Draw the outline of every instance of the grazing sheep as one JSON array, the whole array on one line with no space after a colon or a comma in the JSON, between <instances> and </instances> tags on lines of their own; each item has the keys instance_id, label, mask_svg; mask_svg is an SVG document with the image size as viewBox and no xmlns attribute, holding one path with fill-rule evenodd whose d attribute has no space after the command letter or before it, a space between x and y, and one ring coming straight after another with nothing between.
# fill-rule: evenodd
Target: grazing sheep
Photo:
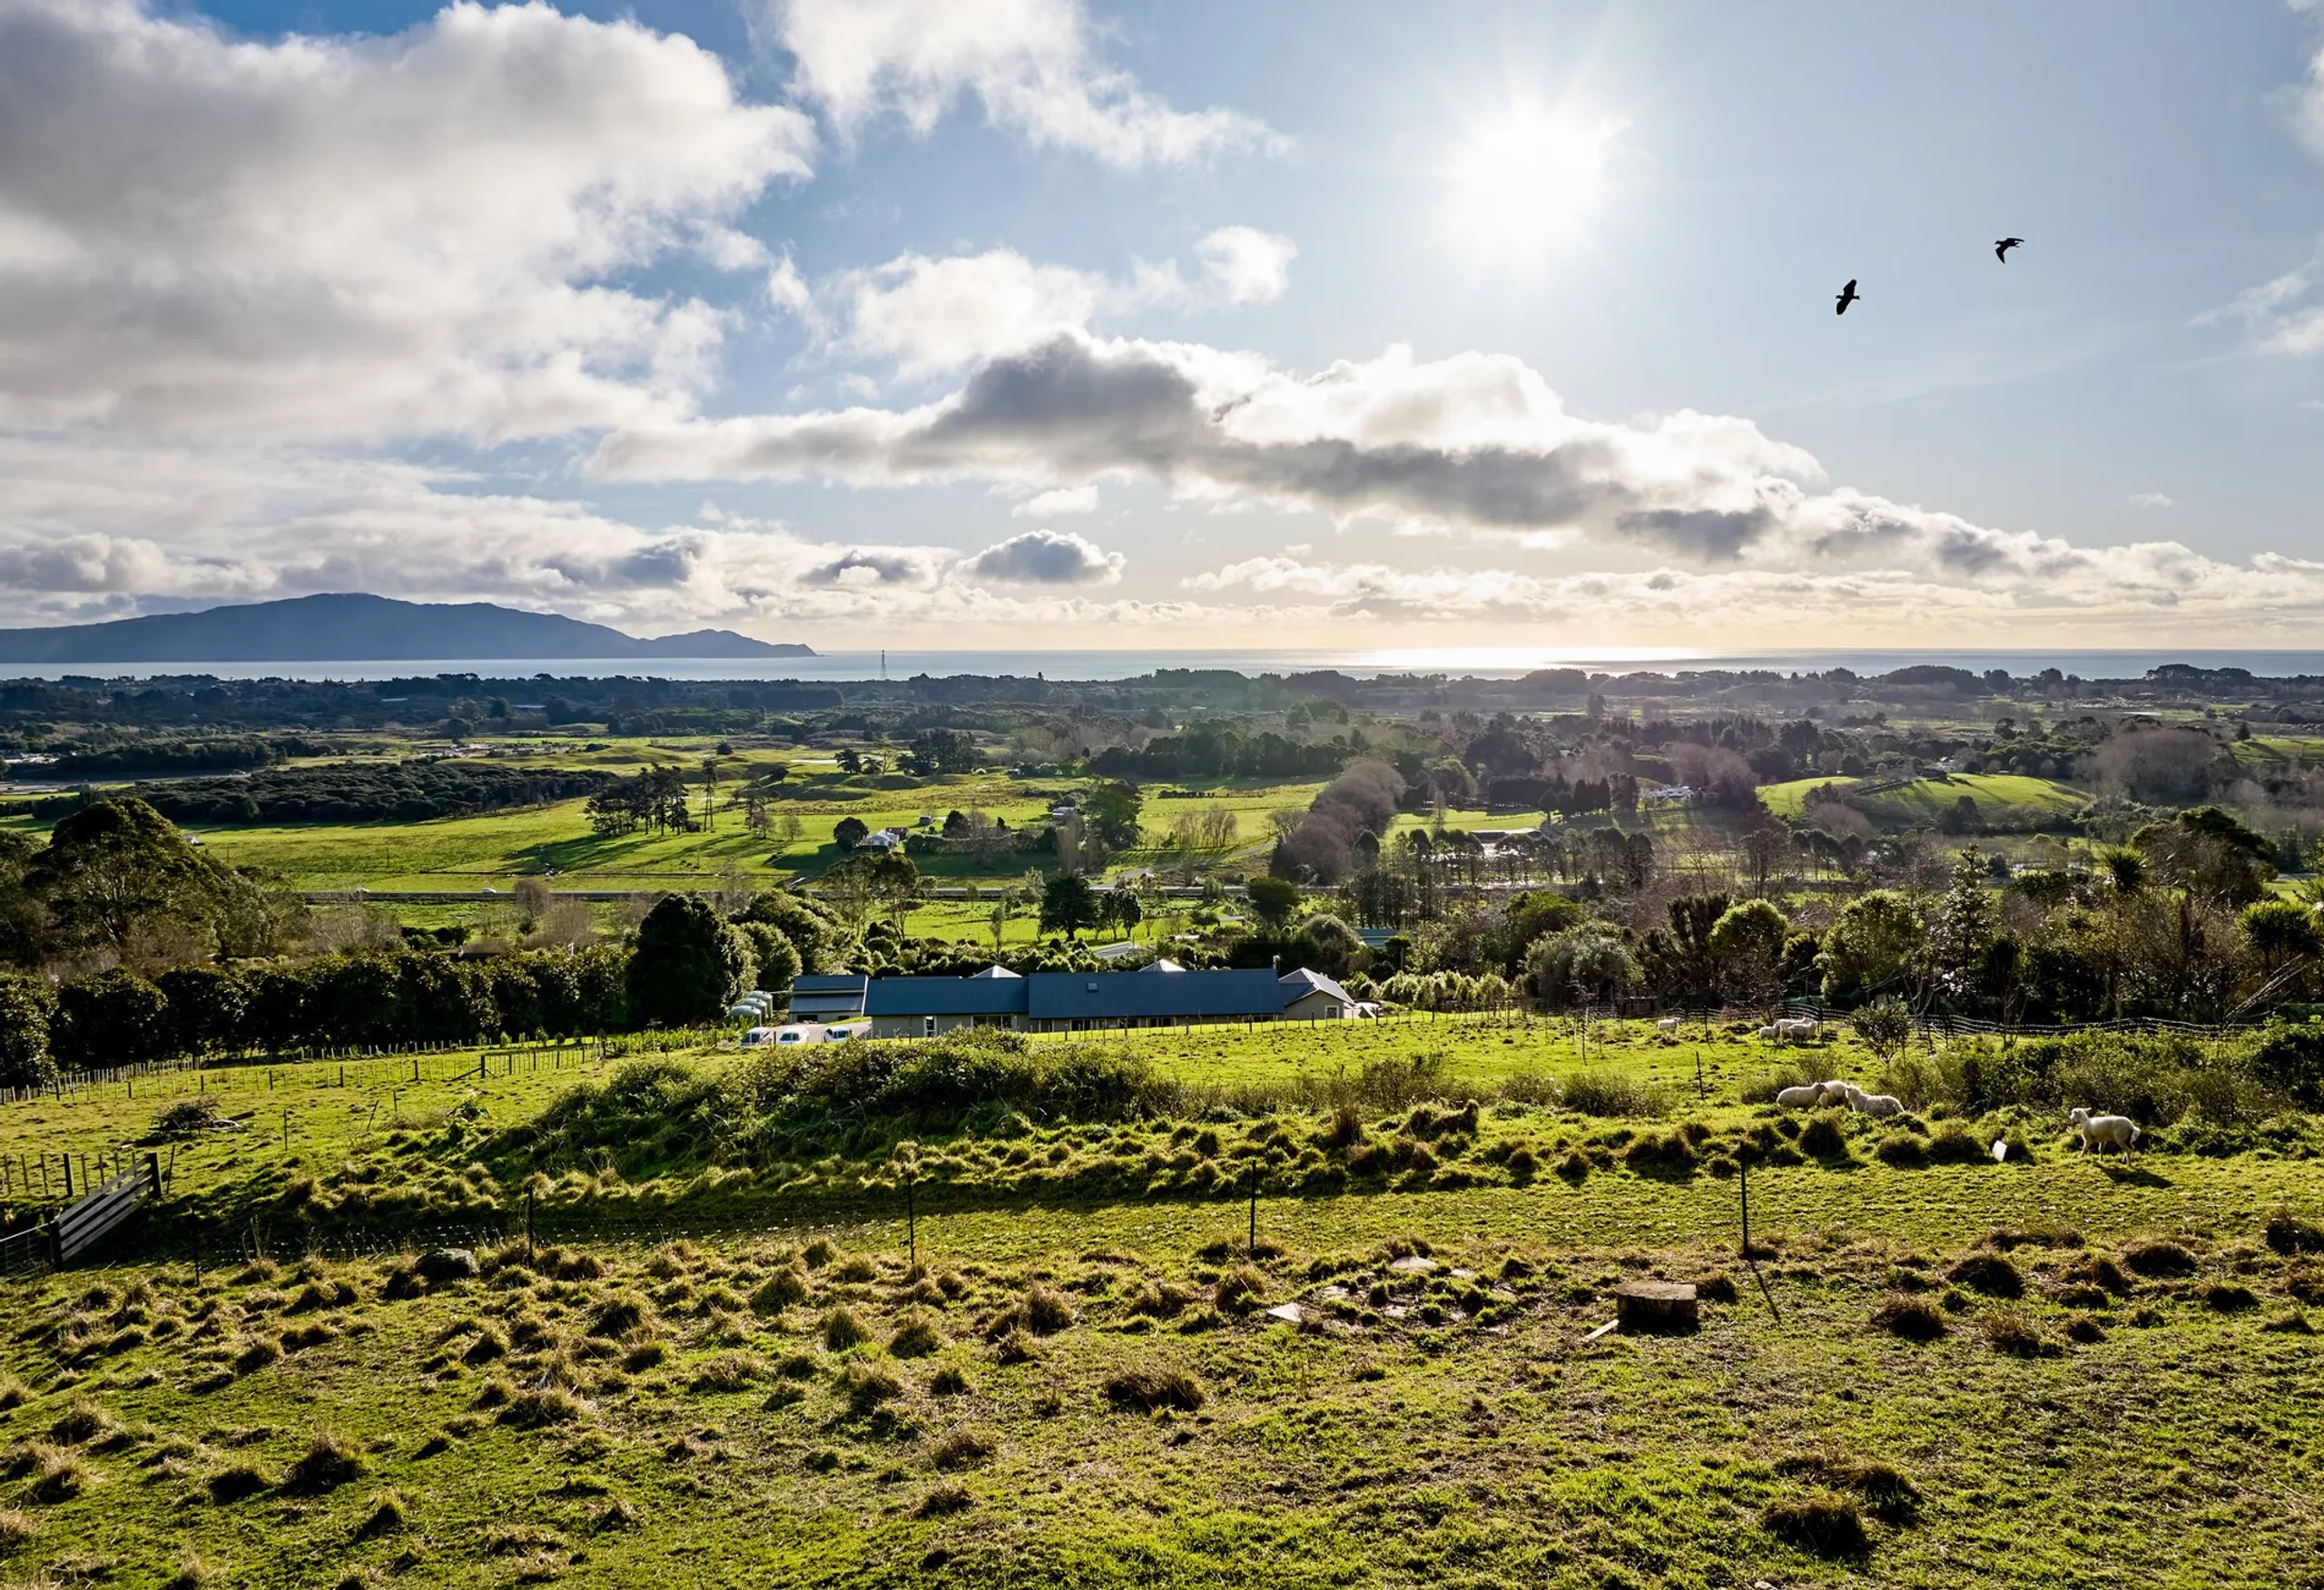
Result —
<instances>
[{"instance_id":1,"label":"grazing sheep","mask_svg":"<svg viewBox=\"0 0 2324 1590\"><path fill-rule=\"evenodd\" d=\"M1818 1035L1819 1027L1817 1019L1810 1018L1784 1018L1776 1023L1778 1035L1786 1040L1804 1043L1814 1041Z\"/></svg>"},{"instance_id":2,"label":"grazing sheep","mask_svg":"<svg viewBox=\"0 0 2324 1590\"><path fill-rule=\"evenodd\" d=\"M1825 1104L1853 1104L1849 1094L1854 1091L1853 1085L1838 1079L1829 1079L1819 1085L1822 1096L1820 1102Z\"/></svg>"},{"instance_id":3,"label":"grazing sheep","mask_svg":"<svg viewBox=\"0 0 2324 1590\"><path fill-rule=\"evenodd\" d=\"M1680 1025L1679 1018L1673 1016L1667 1016L1659 1019L1656 1024L1658 1032L1667 1035L1675 1035L1679 1030Z\"/></svg>"},{"instance_id":4,"label":"grazing sheep","mask_svg":"<svg viewBox=\"0 0 2324 1590\"><path fill-rule=\"evenodd\" d=\"M2069 1113L2069 1125L2081 1138L2081 1152L2087 1153L2094 1143L2102 1151L2108 1144L2118 1145L2127 1156L2142 1133L2140 1128L2130 1117L2118 1115L2093 1115L2084 1107L2075 1107Z\"/></svg>"},{"instance_id":5,"label":"grazing sheep","mask_svg":"<svg viewBox=\"0 0 2324 1590\"><path fill-rule=\"evenodd\" d=\"M1768 1041L1776 1040L1779 1035L1777 1027L1770 1026L1758 1029L1757 1035L1759 1039Z\"/></svg>"},{"instance_id":6,"label":"grazing sheep","mask_svg":"<svg viewBox=\"0 0 2324 1590\"><path fill-rule=\"evenodd\" d=\"M1819 1085L1805 1085L1783 1088L1775 1094L1775 1103L1781 1108L1813 1108L1824 1101L1824 1088Z\"/></svg>"}]
</instances>

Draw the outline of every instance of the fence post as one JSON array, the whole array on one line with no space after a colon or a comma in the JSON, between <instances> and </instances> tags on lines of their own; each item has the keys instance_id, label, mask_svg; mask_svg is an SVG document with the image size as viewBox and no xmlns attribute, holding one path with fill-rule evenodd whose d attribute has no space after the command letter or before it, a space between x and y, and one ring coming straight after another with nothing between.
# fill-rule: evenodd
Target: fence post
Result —
<instances>
[{"instance_id":1,"label":"fence post","mask_svg":"<svg viewBox=\"0 0 2324 1590\"><path fill-rule=\"evenodd\" d=\"M66 1199L71 1200L74 1196L74 1186L72 1157L69 1152L62 1156L64 1163L64 1175Z\"/></svg>"}]
</instances>

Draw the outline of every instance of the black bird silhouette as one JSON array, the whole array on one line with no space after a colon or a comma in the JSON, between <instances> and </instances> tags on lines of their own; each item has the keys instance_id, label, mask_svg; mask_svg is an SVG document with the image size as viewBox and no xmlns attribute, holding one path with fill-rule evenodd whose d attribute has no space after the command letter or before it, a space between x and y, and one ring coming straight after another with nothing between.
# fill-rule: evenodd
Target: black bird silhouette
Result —
<instances>
[{"instance_id":1,"label":"black bird silhouette","mask_svg":"<svg viewBox=\"0 0 2324 1590\"><path fill-rule=\"evenodd\" d=\"M2016 237L2007 237L1996 241L1995 250L1997 259L2005 264L2008 252L2013 248L2023 245L2025 240Z\"/></svg>"},{"instance_id":2,"label":"black bird silhouette","mask_svg":"<svg viewBox=\"0 0 2324 1590\"><path fill-rule=\"evenodd\" d=\"M1851 279L1837 297L1836 314L1845 315L1850 304L1860 299L1861 295L1856 292L1856 280Z\"/></svg>"}]
</instances>

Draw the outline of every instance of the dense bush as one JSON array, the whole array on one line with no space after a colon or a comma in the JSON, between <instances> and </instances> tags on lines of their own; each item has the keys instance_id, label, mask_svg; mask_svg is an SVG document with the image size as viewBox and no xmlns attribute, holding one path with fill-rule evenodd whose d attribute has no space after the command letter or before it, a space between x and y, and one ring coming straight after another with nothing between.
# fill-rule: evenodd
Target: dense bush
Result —
<instances>
[{"instance_id":1,"label":"dense bush","mask_svg":"<svg viewBox=\"0 0 2324 1590\"><path fill-rule=\"evenodd\" d=\"M611 780L614 775L596 770L529 769L487 761L438 759L401 762L350 761L311 766L262 769L240 779L191 779L169 784L139 784L133 791L162 815L180 823L410 821L536 805L589 795ZM61 795L34 807L43 818L66 814L82 798Z\"/></svg>"}]
</instances>

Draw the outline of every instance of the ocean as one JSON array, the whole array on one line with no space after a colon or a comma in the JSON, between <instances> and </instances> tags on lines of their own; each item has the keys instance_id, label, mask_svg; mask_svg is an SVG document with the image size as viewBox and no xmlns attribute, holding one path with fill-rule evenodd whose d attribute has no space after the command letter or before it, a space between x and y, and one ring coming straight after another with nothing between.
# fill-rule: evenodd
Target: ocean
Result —
<instances>
[{"instance_id":1,"label":"ocean","mask_svg":"<svg viewBox=\"0 0 2324 1590\"><path fill-rule=\"evenodd\" d=\"M2242 668L2261 676L2324 675L2324 651L2134 650L2016 651L1855 650L1684 653L1649 650L1519 649L1283 651L1145 650L834 652L811 657L622 660L429 660L103 664L0 664L0 679L93 678L112 682L192 674L221 678L360 682L467 672L497 679L638 677L749 681L854 681L970 674L1108 682L1145 675L1160 669L1225 670L1251 675L1333 669L1354 676L1437 673L1506 678L1550 667L1611 673L1760 670L1787 673L1846 669L1868 676L1911 665L1941 664L1981 672L1998 668L2022 677L2050 668L2084 678L2137 678L2164 663Z\"/></svg>"}]
</instances>

